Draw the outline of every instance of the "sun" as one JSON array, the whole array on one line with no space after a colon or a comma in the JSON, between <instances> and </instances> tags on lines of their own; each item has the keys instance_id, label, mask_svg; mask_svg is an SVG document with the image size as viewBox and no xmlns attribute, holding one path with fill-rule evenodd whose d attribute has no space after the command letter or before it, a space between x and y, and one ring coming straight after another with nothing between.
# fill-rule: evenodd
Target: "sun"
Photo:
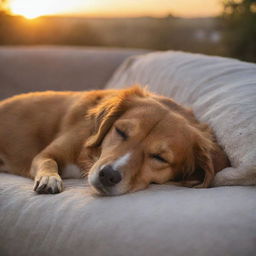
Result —
<instances>
[{"instance_id":1,"label":"sun","mask_svg":"<svg viewBox=\"0 0 256 256\"><path fill-rule=\"evenodd\" d=\"M13 14L21 15L25 17L26 18L31 19L36 18L40 16L54 13L56 11L52 8L51 3L53 1L49 0L44 0L40 1L32 0L13 0L11 1L10 2L10 9Z\"/></svg>"},{"instance_id":2,"label":"sun","mask_svg":"<svg viewBox=\"0 0 256 256\"><path fill-rule=\"evenodd\" d=\"M9 5L12 14L21 15L26 18L29 19L33 19L39 17L43 15L49 15L58 13L62 11L63 7L63 5L61 5L61 1L47 0L11 0Z\"/></svg>"}]
</instances>

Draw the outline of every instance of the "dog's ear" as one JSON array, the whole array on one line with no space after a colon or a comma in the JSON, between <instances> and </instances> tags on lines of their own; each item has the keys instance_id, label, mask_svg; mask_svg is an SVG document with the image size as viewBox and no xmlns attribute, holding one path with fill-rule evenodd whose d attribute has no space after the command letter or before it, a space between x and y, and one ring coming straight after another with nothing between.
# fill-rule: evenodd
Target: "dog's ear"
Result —
<instances>
[{"instance_id":1,"label":"dog's ear","mask_svg":"<svg viewBox=\"0 0 256 256\"><path fill-rule=\"evenodd\" d=\"M134 86L129 88L118 91L113 95L109 96L105 99L99 104L90 110L87 116L90 121L94 122L93 135L90 136L87 141L86 144L87 147L98 147L101 143L105 136L112 126L115 121L133 104L136 97L142 97L146 96L146 91L138 86Z\"/></svg>"},{"instance_id":2,"label":"dog's ear","mask_svg":"<svg viewBox=\"0 0 256 256\"><path fill-rule=\"evenodd\" d=\"M93 135L90 136L87 141L86 144L87 147L98 147L101 143L103 139L115 121L125 110L124 101L122 100L118 97L114 96L104 101L104 102L92 109L90 111L88 115L90 121L94 123L93 131Z\"/></svg>"},{"instance_id":3,"label":"dog's ear","mask_svg":"<svg viewBox=\"0 0 256 256\"><path fill-rule=\"evenodd\" d=\"M196 131L196 140L192 149L191 154L189 154L187 158L184 162L182 169L182 171L177 174L176 180L170 182L170 184L178 185L187 187L202 188L206 188L210 186L213 180L214 176L214 169L212 157L212 152L215 148L215 146L212 142L210 138L208 138L207 133L205 134L197 129L193 127L192 130Z\"/></svg>"},{"instance_id":4,"label":"dog's ear","mask_svg":"<svg viewBox=\"0 0 256 256\"><path fill-rule=\"evenodd\" d=\"M210 186L213 180L214 176L214 169L212 157L212 153L215 149L215 145L214 144L209 136L209 133L208 133L204 131L198 131L196 137L196 139L193 150L194 158L194 172L192 175L195 179L200 181L201 182L193 187L200 188L206 188Z\"/></svg>"}]
</instances>

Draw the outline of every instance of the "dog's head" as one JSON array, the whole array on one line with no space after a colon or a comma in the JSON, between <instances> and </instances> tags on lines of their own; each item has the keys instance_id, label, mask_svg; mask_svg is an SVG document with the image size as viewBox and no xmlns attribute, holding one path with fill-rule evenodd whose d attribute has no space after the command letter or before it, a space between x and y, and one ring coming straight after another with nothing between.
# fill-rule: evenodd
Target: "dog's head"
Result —
<instances>
[{"instance_id":1,"label":"dog's head","mask_svg":"<svg viewBox=\"0 0 256 256\"><path fill-rule=\"evenodd\" d=\"M161 184L170 181L177 181L195 185L199 187L208 187L213 179L214 174L210 152L213 146L210 135L206 127L197 123L193 116L192 112L182 107L168 98L157 96L135 86L131 88L123 90L104 100L97 106L91 110L88 116L95 122L95 133L86 141L86 147L93 149L99 149L99 156L92 166L89 172L89 182L99 193L107 195L117 195L146 188L151 183L156 183Z\"/></svg>"}]
</instances>

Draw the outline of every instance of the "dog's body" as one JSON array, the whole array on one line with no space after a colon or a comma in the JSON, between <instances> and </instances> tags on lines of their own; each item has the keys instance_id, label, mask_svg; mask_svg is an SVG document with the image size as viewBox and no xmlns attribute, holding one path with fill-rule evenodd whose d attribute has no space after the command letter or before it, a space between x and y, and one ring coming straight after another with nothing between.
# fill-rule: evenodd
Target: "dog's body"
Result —
<instances>
[{"instance_id":1,"label":"dog's body","mask_svg":"<svg viewBox=\"0 0 256 256\"><path fill-rule=\"evenodd\" d=\"M197 122L191 112L170 99L152 94L138 87L122 90L105 90L85 92L53 92L31 93L13 97L0 103L0 170L33 178L35 179L34 189L40 193L56 193L62 190L62 181L60 176L64 167L71 163L78 166L83 174L89 174L89 183L101 193L109 195L114 195L142 189L152 182L163 183L170 181L187 186L208 187L212 182L215 173L228 166L229 162L223 151L216 143L209 128L205 125Z\"/></svg>"}]
</instances>

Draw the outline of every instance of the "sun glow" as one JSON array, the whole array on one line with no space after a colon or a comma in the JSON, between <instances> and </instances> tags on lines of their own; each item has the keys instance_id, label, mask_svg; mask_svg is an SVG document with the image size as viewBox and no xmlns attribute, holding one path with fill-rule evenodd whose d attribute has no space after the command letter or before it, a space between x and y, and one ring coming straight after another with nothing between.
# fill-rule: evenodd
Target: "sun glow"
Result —
<instances>
[{"instance_id":1,"label":"sun glow","mask_svg":"<svg viewBox=\"0 0 256 256\"><path fill-rule=\"evenodd\" d=\"M9 5L11 13L15 15L21 15L29 19L31 19L45 15L62 15L73 16L71 15L86 16L124 17L145 16L164 16L171 13L178 16L191 17L206 16L217 15L221 11L219 0L172 0L174 1L166 0L161 0L161 5L159 5L160 0L81 0L9 0Z\"/></svg>"},{"instance_id":2,"label":"sun glow","mask_svg":"<svg viewBox=\"0 0 256 256\"><path fill-rule=\"evenodd\" d=\"M51 0L38 1L32 0L23 1L19 0L14 0L10 2L10 8L12 13L21 15L29 19L35 18L41 16L41 15L50 14L54 12L56 10L52 10L51 5Z\"/></svg>"},{"instance_id":3,"label":"sun glow","mask_svg":"<svg viewBox=\"0 0 256 256\"><path fill-rule=\"evenodd\" d=\"M81 0L44 0L11 0L9 5L10 7L11 13L17 15L21 15L29 19L37 18L37 17L45 15L50 15L64 13L68 11L71 11L81 4ZM88 4L88 0L87 1L85 0L83 4L83 6L89 5Z\"/></svg>"}]
</instances>

